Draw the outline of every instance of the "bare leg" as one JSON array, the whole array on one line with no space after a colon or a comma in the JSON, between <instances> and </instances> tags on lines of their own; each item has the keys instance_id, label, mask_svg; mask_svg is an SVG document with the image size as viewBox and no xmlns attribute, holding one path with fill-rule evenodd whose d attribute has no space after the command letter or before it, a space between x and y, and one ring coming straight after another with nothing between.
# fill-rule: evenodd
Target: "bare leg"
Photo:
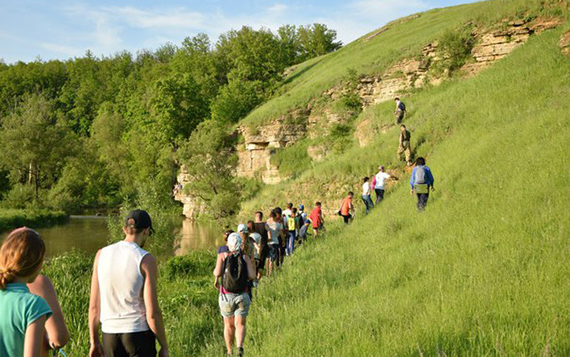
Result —
<instances>
[{"instance_id":1,"label":"bare leg","mask_svg":"<svg viewBox=\"0 0 570 357\"><path fill-rule=\"evenodd\" d=\"M245 337L246 329L246 317L239 316L235 316L235 326L236 344L238 348L243 347L243 342Z\"/></svg>"},{"instance_id":2,"label":"bare leg","mask_svg":"<svg viewBox=\"0 0 570 357\"><path fill-rule=\"evenodd\" d=\"M234 317L224 317L224 337L226 344L228 354L232 354L232 344L235 334L235 332Z\"/></svg>"}]
</instances>

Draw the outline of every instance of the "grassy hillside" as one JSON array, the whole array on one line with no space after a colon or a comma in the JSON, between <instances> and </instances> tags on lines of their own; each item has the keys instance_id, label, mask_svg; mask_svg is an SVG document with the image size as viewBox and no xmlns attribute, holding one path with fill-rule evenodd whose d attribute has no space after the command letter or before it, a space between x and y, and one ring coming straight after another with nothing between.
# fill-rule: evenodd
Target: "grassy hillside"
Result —
<instances>
[{"instance_id":1,"label":"grassy hillside","mask_svg":"<svg viewBox=\"0 0 570 357\"><path fill-rule=\"evenodd\" d=\"M252 355L499 355L570 355L570 292L569 229L570 215L565 205L570 196L567 146L570 136L570 60L561 55L556 43L567 25L531 38L528 43L473 79L449 81L441 86L418 91L406 101L414 113L405 122L412 128L413 144L421 142L416 154L425 155L435 175L437 191L431 195L427 211L418 216L406 182L394 187L381 206L346 229L334 229L326 238L298 252L275 279L262 285L252 310L247 351ZM341 198L347 188L358 189L360 176L371 173L380 162L396 167L397 128L388 128L386 134L378 134L373 143L363 149L354 144L345 151L306 171L293 180L266 189L255 199L244 206L248 213L258 207L333 195ZM418 41L421 46L430 35L410 31L415 22L427 23L450 20L450 27L487 12L501 19L506 13L535 2L498 1L429 12L374 39L379 47L389 48L387 35L397 37L402 28L402 41ZM309 94L302 79L326 77L317 67L341 54L332 54L298 77L299 85L291 88L290 102ZM392 122L390 102L366 110L355 123L366 119L381 127ZM258 114L279 112L282 108L278 99L247 119L255 121ZM377 63L388 63L388 55Z\"/></svg>"},{"instance_id":2,"label":"grassy hillside","mask_svg":"<svg viewBox=\"0 0 570 357\"><path fill-rule=\"evenodd\" d=\"M283 114L297 106L305 106L311 100L341 81L350 77L351 71L358 74L367 74L380 73L399 60L419 54L423 46L439 38L448 30L454 30L471 21L483 26L500 26L503 20L536 16L556 16L561 14L562 0L505 0L503 1L490 1L433 10L398 20L387 25L388 30L373 38L367 39L374 31L351 43L338 51L306 62L298 66L289 76L287 81L276 97L255 110L241 122L253 127Z\"/></svg>"}]
</instances>

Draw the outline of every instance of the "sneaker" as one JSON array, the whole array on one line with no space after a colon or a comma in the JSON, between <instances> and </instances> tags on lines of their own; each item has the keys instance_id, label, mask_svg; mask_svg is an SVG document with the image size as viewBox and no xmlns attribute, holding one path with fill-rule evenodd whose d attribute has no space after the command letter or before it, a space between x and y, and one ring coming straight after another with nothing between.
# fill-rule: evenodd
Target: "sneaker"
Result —
<instances>
[{"instance_id":1,"label":"sneaker","mask_svg":"<svg viewBox=\"0 0 570 357\"><path fill-rule=\"evenodd\" d=\"M237 355L238 357L242 357L244 355L244 351L243 347L239 347L238 349L238 353Z\"/></svg>"}]
</instances>

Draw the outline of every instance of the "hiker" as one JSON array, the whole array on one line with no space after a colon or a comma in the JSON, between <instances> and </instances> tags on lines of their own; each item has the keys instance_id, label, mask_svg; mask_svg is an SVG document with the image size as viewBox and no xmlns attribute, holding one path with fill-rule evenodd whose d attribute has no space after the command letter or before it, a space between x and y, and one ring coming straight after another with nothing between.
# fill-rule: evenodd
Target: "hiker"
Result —
<instances>
[{"instance_id":1,"label":"hiker","mask_svg":"<svg viewBox=\"0 0 570 357\"><path fill-rule=\"evenodd\" d=\"M434 179L430 168L426 165L424 157L419 157L416 161L416 165L413 170L410 179L411 190L411 194L416 193L417 197L417 208L419 212L423 211L426 207L429 196L430 190L435 192L434 185Z\"/></svg>"},{"instance_id":2,"label":"hiker","mask_svg":"<svg viewBox=\"0 0 570 357\"><path fill-rule=\"evenodd\" d=\"M281 241L280 235L283 228L281 221L278 216L275 210L273 210L270 215L270 217L266 224L266 229L269 233L268 238L268 249L269 257L268 264L269 262L268 271L268 276L270 276L274 269L279 259L279 252Z\"/></svg>"},{"instance_id":3,"label":"hiker","mask_svg":"<svg viewBox=\"0 0 570 357\"><path fill-rule=\"evenodd\" d=\"M314 236L315 239L318 235L319 231L323 231L323 233L325 232L324 225L324 220L322 215L321 202L316 202L314 208L309 216L310 222L311 220Z\"/></svg>"},{"instance_id":4,"label":"hiker","mask_svg":"<svg viewBox=\"0 0 570 357\"><path fill-rule=\"evenodd\" d=\"M221 279L219 299L219 305L221 314L224 320L224 337L228 356L232 354L232 345L235 337L239 357L244 355L243 344L246 330L245 325L251 302L248 292L248 282L255 278L255 271L249 256L242 253L242 241L240 236L233 232L228 238L228 244L229 252L218 255L215 268L213 274Z\"/></svg>"},{"instance_id":5,"label":"hiker","mask_svg":"<svg viewBox=\"0 0 570 357\"><path fill-rule=\"evenodd\" d=\"M244 224L239 224L237 230L237 231L240 236L243 245L242 250L243 253L249 256L251 261L254 262L254 247L249 241L249 232L248 227Z\"/></svg>"},{"instance_id":6,"label":"hiker","mask_svg":"<svg viewBox=\"0 0 570 357\"><path fill-rule=\"evenodd\" d=\"M305 219L303 223L299 229L298 238L299 236L300 243L303 243L305 239L306 241L308 229L311 224L311 222L309 219Z\"/></svg>"},{"instance_id":7,"label":"hiker","mask_svg":"<svg viewBox=\"0 0 570 357\"><path fill-rule=\"evenodd\" d=\"M12 231L4 241L0 249L0 356L39 356L44 347L44 338L46 322L52 315L52 310L45 299L31 293L26 284L33 283L39 274L43 265L45 252L45 245L39 233L26 227L22 227Z\"/></svg>"},{"instance_id":8,"label":"hiker","mask_svg":"<svg viewBox=\"0 0 570 357\"><path fill-rule=\"evenodd\" d=\"M300 205L299 206L299 214L303 219L303 221L306 221L308 216L309 215L305 212L305 208L303 204L302 204Z\"/></svg>"},{"instance_id":9,"label":"hiker","mask_svg":"<svg viewBox=\"0 0 570 357\"><path fill-rule=\"evenodd\" d=\"M376 197L376 206L384 199L385 188L385 184L386 180L391 179L399 180L396 176L395 176L385 172L385 167L381 165L378 168L379 172L374 176L373 181L373 186L375 191Z\"/></svg>"},{"instance_id":10,"label":"hiker","mask_svg":"<svg viewBox=\"0 0 570 357\"><path fill-rule=\"evenodd\" d=\"M370 209L374 207L374 204L371 199L371 188L369 180L369 177L365 177L364 176L362 190L363 188L362 199L366 208L366 215L369 213Z\"/></svg>"},{"instance_id":11,"label":"hiker","mask_svg":"<svg viewBox=\"0 0 570 357\"><path fill-rule=\"evenodd\" d=\"M343 200L339 213L343 218L346 225L348 225L350 220L353 218L354 212L354 207L352 203L353 196L353 192L351 191L350 191L345 199Z\"/></svg>"},{"instance_id":12,"label":"hiker","mask_svg":"<svg viewBox=\"0 0 570 357\"><path fill-rule=\"evenodd\" d=\"M288 203L286 206L287 208L282 212L283 218L283 223L286 227L287 221L287 219L291 216L293 207L293 205L292 203Z\"/></svg>"},{"instance_id":13,"label":"hiker","mask_svg":"<svg viewBox=\"0 0 570 357\"><path fill-rule=\"evenodd\" d=\"M279 254L278 258L277 263L278 266L282 265L284 260L285 254L286 243L286 239L284 220L282 212L283 212L281 208L277 207L273 209L273 212L275 212L277 221L281 222L280 231L278 236L279 242Z\"/></svg>"},{"instance_id":14,"label":"hiker","mask_svg":"<svg viewBox=\"0 0 570 357\"><path fill-rule=\"evenodd\" d=\"M155 258L142 248L153 232L151 218L147 212L138 209L128 213L123 231L125 235L124 240L105 247L98 251L94 260L89 308L90 356L117 356L156 356L155 338L161 346L159 357L169 355L162 313L158 305L157 288L157 266ZM101 346L99 336L99 323L101 325L104 346Z\"/></svg>"},{"instance_id":15,"label":"hiker","mask_svg":"<svg viewBox=\"0 0 570 357\"><path fill-rule=\"evenodd\" d=\"M292 208L291 215L288 217L286 225L287 227L288 238L286 250L286 254L290 257L293 253L294 247L294 243L296 238L299 221L299 218L297 214L297 208Z\"/></svg>"},{"instance_id":16,"label":"hiker","mask_svg":"<svg viewBox=\"0 0 570 357\"><path fill-rule=\"evenodd\" d=\"M412 162L411 161L411 148L410 143L411 135L409 131L407 130L405 125L401 125L400 127L399 144L397 154L398 161L402 159L402 154L405 153L406 166L411 166Z\"/></svg>"},{"instance_id":17,"label":"hiker","mask_svg":"<svg viewBox=\"0 0 570 357\"><path fill-rule=\"evenodd\" d=\"M57 298L57 294L53 285L50 279L43 275L39 275L34 282L26 284L32 294L39 296L45 299L53 313L51 317L46 320L45 327L44 342L42 347L44 347L43 355L47 355L46 347L55 351L64 347L69 341L70 337L64 318L62 310Z\"/></svg>"},{"instance_id":18,"label":"hiker","mask_svg":"<svg viewBox=\"0 0 570 357\"><path fill-rule=\"evenodd\" d=\"M406 113L407 113L405 104L401 101L399 97L396 97L395 100L396 106L394 114L396 118L396 124L400 124L402 121Z\"/></svg>"},{"instance_id":19,"label":"hiker","mask_svg":"<svg viewBox=\"0 0 570 357\"><path fill-rule=\"evenodd\" d=\"M261 254L259 263L257 267L258 269L258 274L257 279L259 280L261 277L261 272L265 269L266 261L268 258L269 251L268 242L268 233L265 222L263 222L263 214L260 210L255 213L255 218L253 231L261 235Z\"/></svg>"},{"instance_id":20,"label":"hiker","mask_svg":"<svg viewBox=\"0 0 570 357\"><path fill-rule=\"evenodd\" d=\"M255 265L254 263L256 274L255 280L252 285L256 288L257 284L256 281L260 279L261 275L261 256L262 258L261 251L262 251L261 242L262 238L260 234L256 232L250 233L248 238L254 250L254 257Z\"/></svg>"}]
</instances>

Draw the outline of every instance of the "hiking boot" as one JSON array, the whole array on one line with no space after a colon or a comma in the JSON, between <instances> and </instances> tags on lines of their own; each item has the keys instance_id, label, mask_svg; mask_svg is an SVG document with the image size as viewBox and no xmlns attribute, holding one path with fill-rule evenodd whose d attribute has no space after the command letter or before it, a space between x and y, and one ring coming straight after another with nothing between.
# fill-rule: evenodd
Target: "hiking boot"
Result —
<instances>
[{"instance_id":1,"label":"hiking boot","mask_svg":"<svg viewBox=\"0 0 570 357\"><path fill-rule=\"evenodd\" d=\"M243 347L239 347L238 350L237 356L239 357L243 357L244 353L244 351Z\"/></svg>"}]
</instances>

